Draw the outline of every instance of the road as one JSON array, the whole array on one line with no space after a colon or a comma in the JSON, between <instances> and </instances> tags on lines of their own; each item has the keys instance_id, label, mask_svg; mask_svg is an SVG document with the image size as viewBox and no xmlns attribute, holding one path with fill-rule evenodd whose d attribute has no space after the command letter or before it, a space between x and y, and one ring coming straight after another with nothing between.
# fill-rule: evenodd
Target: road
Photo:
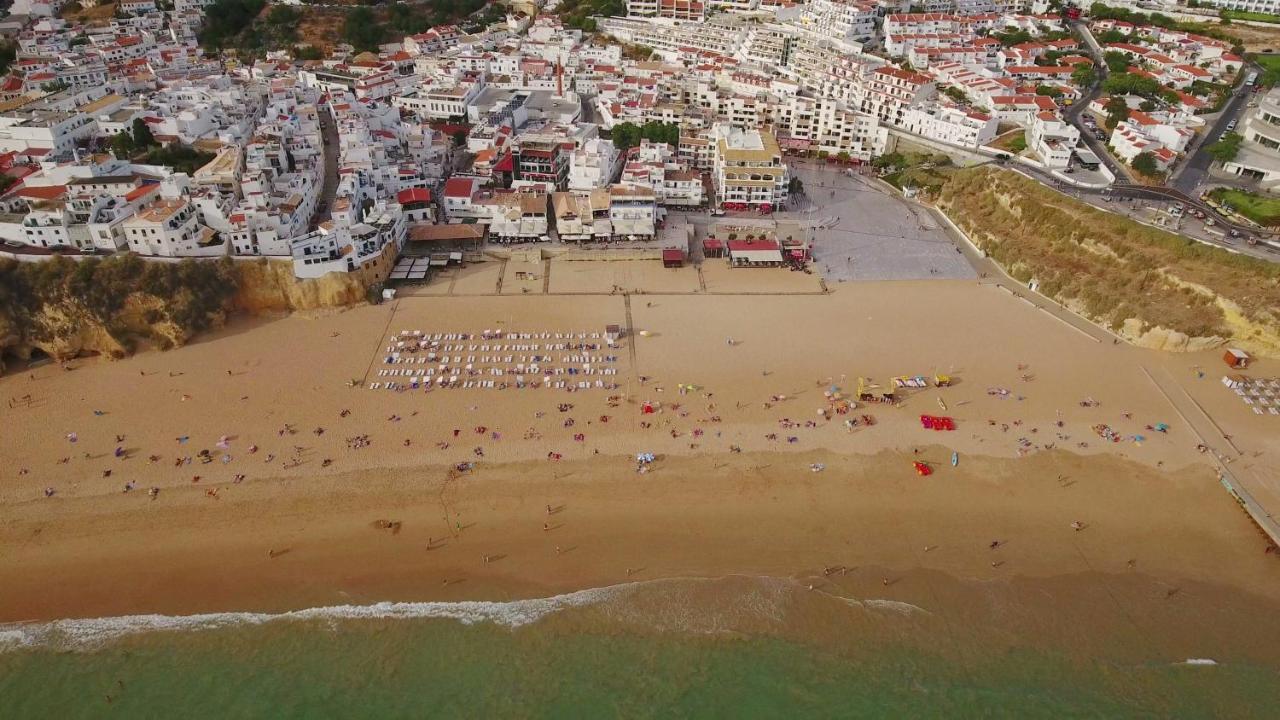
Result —
<instances>
[{"instance_id":1,"label":"road","mask_svg":"<svg viewBox=\"0 0 1280 720\"><path fill-rule=\"evenodd\" d=\"M1257 229L1233 224L1203 203L1172 188L1124 184L1116 184L1106 189L1095 189L1052 185L1029 171L1029 167L1010 167L1064 193L1106 211L1136 219L1142 219L1141 210L1148 208L1166 210L1176 203L1201 210L1216 223L1216 231L1236 229L1247 235L1258 235ZM1191 232L1201 222L1184 216L1185 226L1169 227L1163 229L1194 241L1219 247L1257 258L1280 263L1280 254L1263 246L1250 246L1242 238L1230 239L1216 235L1201 226L1198 232Z\"/></svg>"},{"instance_id":2,"label":"road","mask_svg":"<svg viewBox=\"0 0 1280 720\"><path fill-rule=\"evenodd\" d=\"M1198 146L1172 178L1170 186L1188 195L1194 194L1197 186L1204 180L1213 161L1208 151L1208 147L1219 140L1227 131L1225 126L1238 118L1247 107L1248 101L1254 95L1248 88L1242 87L1233 94L1213 126L1200 138ZM1261 72L1256 66L1246 66L1246 72Z\"/></svg>"},{"instance_id":3,"label":"road","mask_svg":"<svg viewBox=\"0 0 1280 720\"><path fill-rule=\"evenodd\" d=\"M1078 129L1085 144L1115 176L1118 182L1132 181L1132 177L1127 167L1115 159L1107 149L1104 142L1097 139L1092 129L1084 125L1080 119L1090 103L1101 94L1102 85L1108 75L1108 69L1103 59L1103 51L1084 22L1075 21L1068 24L1084 41L1089 53L1093 59L1097 76L1095 82L1081 98L1063 112L1064 118Z\"/></svg>"},{"instance_id":4,"label":"road","mask_svg":"<svg viewBox=\"0 0 1280 720\"><path fill-rule=\"evenodd\" d=\"M311 222L311 229L314 230L320 223L332 218L332 207L336 194L338 180L339 144L335 120L327 105L319 105L319 114L325 166L322 193Z\"/></svg>"}]
</instances>

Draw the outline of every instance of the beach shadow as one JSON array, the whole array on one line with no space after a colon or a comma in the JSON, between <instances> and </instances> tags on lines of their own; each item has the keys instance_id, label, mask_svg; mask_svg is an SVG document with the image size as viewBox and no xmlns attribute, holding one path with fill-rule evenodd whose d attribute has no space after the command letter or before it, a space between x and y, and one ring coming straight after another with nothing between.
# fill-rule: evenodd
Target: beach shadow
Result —
<instances>
[{"instance_id":1,"label":"beach shadow","mask_svg":"<svg viewBox=\"0 0 1280 720\"><path fill-rule=\"evenodd\" d=\"M578 549L578 545L569 546L565 547L559 549L558 554L567 554L574 551Z\"/></svg>"},{"instance_id":2,"label":"beach shadow","mask_svg":"<svg viewBox=\"0 0 1280 720\"><path fill-rule=\"evenodd\" d=\"M268 559L274 559L278 557L282 556L291 552L293 550L290 548L285 548L281 549L269 549L268 554Z\"/></svg>"},{"instance_id":3,"label":"beach shadow","mask_svg":"<svg viewBox=\"0 0 1280 720\"><path fill-rule=\"evenodd\" d=\"M556 515L562 512L567 509L567 505L562 504L562 505L551 506L548 511L548 515Z\"/></svg>"},{"instance_id":4,"label":"beach shadow","mask_svg":"<svg viewBox=\"0 0 1280 720\"><path fill-rule=\"evenodd\" d=\"M638 568L627 568L627 576L630 577L643 573L647 568L643 567Z\"/></svg>"},{"instance_id":5,"label":"beach shadow","mask_svg":"<svg viewBox=\"0 0 1280 720\"><path fill-rule=\"evenodd\" d=\"M433 539L427 543L425 549L428 551L430 551L442 548L449 544L447 540L439 540Z\"/></svg>"},{"instance_id":6,"label":"beach shadow","mask_svg":"<svg viewBox=\"0 0 1280 720\"><path fill-rule=\"evenodd\" d=\"M490 564L501 561L507 557L507 554L498 553L500 554L488 555L483 556L483 560L485 564Z\"/></svg>"}]
</instances>

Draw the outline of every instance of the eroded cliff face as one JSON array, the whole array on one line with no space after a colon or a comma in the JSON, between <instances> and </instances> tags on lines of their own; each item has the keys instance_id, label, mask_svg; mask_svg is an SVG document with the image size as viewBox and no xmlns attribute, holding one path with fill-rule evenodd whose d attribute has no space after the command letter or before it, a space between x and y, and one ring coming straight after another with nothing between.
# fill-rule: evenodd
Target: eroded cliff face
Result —
<instances>
[{"instance_id":1,"label":"eroded cliff face","mask_svg":"<svg viewBox=\"0 0 1280 720\"><path fill-rule=\"evenodd\" d=\"M234 309L252 314L275 313L347 306L365 301L368 286L363 273L331 273L316 279L299 280L294 276L291 262L276 260L261 260L239 263L240 287L233 301Z\"/></svg>"},{"instance_id":2,"label":"eroded cliff face","mask_svg":"<svg viewBox=\"0 0 1280 720\"><path fill-rule=\"evenodd\" d=\"M59 361L89 355L123 358L143 346L165 349L181 346L193 338L172 318L166 299L141 291L130 294L119 312L107 322L97 318L79 300L68 298L42 305L21 327L14 315L15 308L0 308L0 373L8 362L28 360L37 350ZM238 287L223 309L212 313L209 319L211 328L223 327L228 317L236 313L254 315L350 306L366 301L367 283L373 276L367 273L332 273L317 279L299 280L294 277L291 264L286 261L262 260L236 263Z\"/></svg>"},{"instance_id":3,"label":"eroded cliff face","mask_svg":"<svg viewBox=\"0 0 1280 720\"><path fill-rule=\"evenodd\" d=\"M936 204L980 248L1017 281L1036 284L1038 291L1138 346L1173 352L1195 352L1229 344L1263 356L1280 357L1280 265L1206 246L1068 198L1014 173L986 168L970 168L951 175Z\"/></svg>"}]
</instances>

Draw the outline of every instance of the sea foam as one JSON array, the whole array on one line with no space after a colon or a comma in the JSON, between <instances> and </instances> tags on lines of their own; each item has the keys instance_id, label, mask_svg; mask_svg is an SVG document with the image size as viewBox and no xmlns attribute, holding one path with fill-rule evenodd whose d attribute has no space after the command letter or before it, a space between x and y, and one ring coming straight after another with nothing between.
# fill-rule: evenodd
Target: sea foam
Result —
<instances>
[{"instance_id":1,"label":"sea foam","mask_svg":"<svg viewBox=\"0 0 1280 720\"><path fill-rule=\"evenodd\" d=\"M450 619L466 624L489 623L514 628L530 624L561 610L592 605L612 598L634 587L636 582L602 588L588 589L556 596L503 602L483 601L436 602L384 602L368 605L349 605L320 607L280 613L228 612L179 616L151 614L89 619L73 619L0 625L0 651L37 647L65 650L90 649L130 635L155 632L212 630L259 625L278 622L403 619Z\"/></svg>"}]
</instances>

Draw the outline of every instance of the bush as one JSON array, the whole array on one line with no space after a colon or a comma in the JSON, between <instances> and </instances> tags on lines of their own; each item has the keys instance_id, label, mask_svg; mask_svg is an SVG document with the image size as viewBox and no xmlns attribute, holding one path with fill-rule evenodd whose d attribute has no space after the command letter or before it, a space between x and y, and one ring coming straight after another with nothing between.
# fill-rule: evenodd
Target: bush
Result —
<instances>
[{"instance_id":1,"label":"bush","mask_svg":"<svg viewBox=\"0 0 1280 720\"><path fill-rule=\"evenodd\" d=\"M938 203L992 258L1016 277L1039 279L1042 291L1061 302L1080 307L1093 321L1116 328L1131 317L1148 327L1160 325L1196 337L1232 337L1233 325L1219 306L1218 297L1239 306L1241 315L1274 339L1249 338L1258 342L1280 345L1280 265L1234 253L1153 228L1064 197L1014 173L974 167L952 174L943 189ZM1186 291L1191 286L1204 288L1206 292Z\"/></svg>"},{"instance_id":2,"label":"bush","mask_svg":"<svg viewBox=\"0 0 1280 720\"><path fill-rule=\"evenodd\" d=\"M54 332L39 322L41 311L48 306L60 306L61 314L99 324L120 343L127 346L139 329L125 327L120 314L129 298L136 295L156 305L145 313L146 329L170 321L187 337L209 329L227 308L239 285L238 270L229 258L213 261L186 260L178 263L145 262L132 253L104 258L88 257L76 263L59 255L39 263L23 263L0 259L0 313L24 339L38 339Z\"/></svg>"}]
</instances>

